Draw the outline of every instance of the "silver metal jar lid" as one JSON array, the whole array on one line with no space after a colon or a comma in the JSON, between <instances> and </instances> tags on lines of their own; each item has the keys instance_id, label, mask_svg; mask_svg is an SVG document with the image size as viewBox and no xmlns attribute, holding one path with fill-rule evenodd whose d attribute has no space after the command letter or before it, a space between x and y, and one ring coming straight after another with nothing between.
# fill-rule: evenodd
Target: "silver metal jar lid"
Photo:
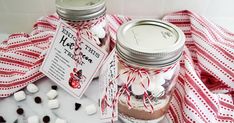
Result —
<instances>
[{"instance_id":1,"label":"silver metal jar lid","mask_svg":"<svg viewBox=\"0 0 234 123\"><path fill-rule=\"evenodd\" d=\"M63 19L65 20L78 21L83 20L87 20L99 17L100 16L105 14L106 10L105 4L105 0L56 0L56 11L59 16Z\"/></svg>"},{"instance_id":2,"label":"silver metal jar lid","mask_svg":"<svg viewBox=\"0 0 234 123\"><path fill-rule=\"evenodd\" d=\"M185 38L184 34L179 28L174 25L170 23L159 20L149 20L141 19L139 20L133 20L126 23L121 26L120 27L117 32L117 43L116 47L117 53L120 57L126 61L131 63L136 64L143 66L155 66L160 67L167 66L173 64L179 60L181 56L183 48L185 42Z\"/></svg>"}]
</instances>

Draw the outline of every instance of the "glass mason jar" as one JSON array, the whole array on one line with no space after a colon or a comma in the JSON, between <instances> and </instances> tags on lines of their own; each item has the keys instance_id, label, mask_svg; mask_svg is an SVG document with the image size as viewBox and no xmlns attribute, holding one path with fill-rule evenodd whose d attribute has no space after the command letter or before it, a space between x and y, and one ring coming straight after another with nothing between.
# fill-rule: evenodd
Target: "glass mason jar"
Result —
<instances>
[{"instance_id":1,"label":"glass mason jar","mask_svg":"<svg viewBox=\"0 0 234 123\"><path fill-rule=\"evenodd\" d=\"M133 20L124 24L118 29L117 36L117 41L116 50L118 58L118 70L119 76L117 80L118 82L118 89L121 94L118 99L118 106L119 116L122 121L129 123L135 122L140 123L150 122L154 123L162 120L167 112L172 95L173 89L175 86L177 80L177 76L180 68L179 62L182 55L182 52L185 40L185 37L183 33L179 28L172 24L158 20Z\"/></svg>"},{"instance_id":2,"label":"glass mason jar","mask_svg":"<svg viewBox=\"0 0 234 123\"><path fill-rule=\"evenodd\" d=\"M109 53L110 47L110 37L109 33L108 24L106 20L106 11L105 0L56 0L56 11L59 16L61 19L63 21L70 25L74 28L78 30L78 31L83 29L88 30L88 33L92 35L92 40L89 41L91 41ZM95 78L98 77L98 73L95 77Z\"/></svg>"}]
</instances>

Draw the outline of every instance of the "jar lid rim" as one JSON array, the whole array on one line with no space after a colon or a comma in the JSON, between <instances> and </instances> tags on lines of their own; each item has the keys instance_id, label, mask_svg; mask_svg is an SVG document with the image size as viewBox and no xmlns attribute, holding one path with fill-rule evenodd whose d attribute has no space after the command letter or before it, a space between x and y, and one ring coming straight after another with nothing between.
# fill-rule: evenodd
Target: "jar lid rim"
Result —
<instances>
[{"instance_id":1,"label":"jar lid rim","mask_svg":"<svg viewBox=\"0 0 234 123\"><path fill-rule=\"evenodd\" d=\"M163 64L173 63L171 62L179 59L177 58L181 55L185 41L185 37L183 32L179 28L172 24L161 20L153 19L136 19L128 22L124 24L120 27L119 28L117 32L117 46L116 44L117 53L125 59L129 61L135 62L141 64L164 65ZM147 48L142 50L142 46L135 47L133 43L128 41L126 41L130 38L125 35L129 35L128 30L130 30L135 27L140 25L155 26L157 29L158 27L172 31L170 32L176 36L173 39L175 43L171 43L171 45L167 47L155 49L151 49ZM145 31L141 31L141 33L148 33L150 32ZM149 42L141 41L144 43L151 43L153 42ZM154 48L154 45L149 47ZM147 38L151 38L149 37L144 37ZM141 40L145 40L143 39L141 38ZM151 40L149 41L153 41L155 40ZM166 41L168 40L163 40Z\"/></svg>"},{"instance_id":2,"label":"jar lid rim","mask_svg":"<svg viewBox=\"0 0 234 123\"><path fill-rule=\"evenodd\" d=\"M56 0L56 11L57 13L62 19L75 21L84 20L88 20L94 18L96 18L105 14L106 10L105 4L105 0L99 0L95 3L92 3L92 5L70 6L65 4L60 0ZM76 0L78 1L80 0Z\"/></svg>"}]
</instances>

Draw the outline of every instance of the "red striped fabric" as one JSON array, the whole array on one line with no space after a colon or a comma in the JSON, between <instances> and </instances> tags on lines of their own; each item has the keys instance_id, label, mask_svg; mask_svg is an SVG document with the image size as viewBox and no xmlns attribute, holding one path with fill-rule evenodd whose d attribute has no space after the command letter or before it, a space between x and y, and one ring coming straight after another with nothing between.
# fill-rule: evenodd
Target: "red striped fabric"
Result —
<instances>
[{"instance_id":1,"label":"red striped fabric","mask_svg":"<svg viewBox=\"0 0 234 123\"><path fill-rule=\"evenodd\" d=\"M163 20L170 22L176 25L181 28L186 35L186 47L184 51L183 59L181 63L181 69L178 81L169 110L167 115L172 122L187 122L210 123L219 123L223 122L234 123L234 54L234 50L233 46L234 42L234 37L233 33L227 31L213 23L202 17L196 14L189 11L182 11L174 13L165 16Z\"/></svg>"},{"instance_id":2,"label":"red striped fabric","mask_svg":"<svg viewBox=\"0 0 234 123\"><path fill-rule=\"evenodd\" d=\"M58 23L58 18L54 18L53 19L54 15L50 15L52 16L45 17L38 20L34 26L34 30L30 33L32 34L19 33L13 34L9 36L7 40L3 41L0 45L0 97L6 97L12 94L16 91L23 88L29 83L35 82L36 81L45 76L40 72L39 71L40 65L42 64L46 50L47 50L56 28L56 24Z\"/></svg>"},{"instance_id":3,"label":"red striped fabric","mask_svg":"<svg viewBox=\"0 0 234 123\"><path fill-rule=\"evenodd\" d=\"M179 123L183 122L190 123L198 122L197 123L234 123L234 33L230 32L223 28L196 14L189 11L180 11L166 15L163 19L176 25L182 29L186 36L186 45L181 63L181 68L178 80L168 112L166 116L172 122ZM18 90L24 87L29 83L34 82L44 76L43 74L38 71L56 28L59 19L57 15L49 15L38 20L34 26L31 34L19 33L11 35L7 40L0 44L0 97L6 97ZM114 47L116 38L115 35L118 28L121 24L131 19L130 18L117 15L107 15L107 19L109 23L111 39L111 47Z\"/></svg>"}]
</instances>

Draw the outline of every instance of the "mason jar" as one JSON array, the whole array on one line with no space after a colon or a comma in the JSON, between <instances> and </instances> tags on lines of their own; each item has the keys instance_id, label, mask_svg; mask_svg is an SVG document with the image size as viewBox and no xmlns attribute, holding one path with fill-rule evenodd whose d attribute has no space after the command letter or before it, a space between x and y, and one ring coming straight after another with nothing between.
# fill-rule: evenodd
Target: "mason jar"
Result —
<instances>
[{"instance_id":1,"label":"mason jar","mask_svg":"<svg viewBox=\"0 0 234 123\"><path fill-rule=\"evenodd\" d=\"M161 121L164 117L167 112L170 102L172 98L172 93L176 83L179 70L180 70L180 59L182 55L182 52L185 41L185 37L183 33L179 28L172 24L159 20L145 20L141 19L139 20L133 20L128 22L124 24L118 29L117 34L117 40L116 51L118 58L118 72L119 76L117 80L119 92L121 93L118 99L118 106L119 118L123 121L129 123L153 123Z\"/></svg>"},{"instance_id":2,"label":"mason jar","mask_svg":"<svg viewBox=\"0 0 234 123\"><path fill-rule=\"evenodd\" d=\"M95 44L109 52L109 43L110 45L108 26L106 19L106 11L105 0L56 0L56 11L59 16L61 19L63 21L75 28L75 29L80 30L85 28L91 32L94 39L95 40L92 40Z\"/></svg>"},{"instance_id":3,"label":"mason jar","mask_svg":"<svg viewBox=\"0 0 234 123\"><path fill-rule=\"evenodd\" d=\"M110 49L110 41L109 28L108 24L106 20L106 11L105 0L56 0L56 11L59 16L61 20L72 26L73 28L82 33L86 34L91 37L90 41L92 42L103 49L109 53ZM97 73L94 78L98 78L98 74ZM86 30L86 32L82 32L82 30Z\"/></svg>"}]
</instances>

